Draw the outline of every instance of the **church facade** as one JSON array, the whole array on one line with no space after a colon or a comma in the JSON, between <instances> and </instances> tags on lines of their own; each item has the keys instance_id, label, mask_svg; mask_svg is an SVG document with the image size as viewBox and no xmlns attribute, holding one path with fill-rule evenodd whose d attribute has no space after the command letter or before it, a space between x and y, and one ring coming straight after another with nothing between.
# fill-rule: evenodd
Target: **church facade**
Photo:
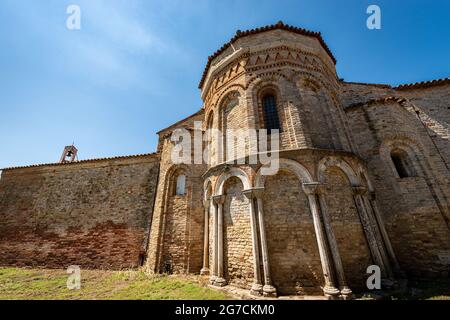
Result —
<instances>
[{"instance_id":1,"label":"church facade","mask_svg":"<svg viewBox=\"0 0 450 320\"><path fill-rule=\"evenodd\" d=\"M450 267L450 78L395 87L387 85L344 82L336 73L336 60L319 33L286 25L281 23L247 31L240 31L209 58L199 86L204 106L196 113L159 132L158 150L153 154L4 169L0 181L0 265L67 267L73 264L88 268L106 267L113 269L144 266L151 273L192 273L206 275L212 285L223 287L229 285L247 289L254 295L324 295L334 298L350 298L354 292L366 291L367 268L376 265L381 273L383 287L389 288L408 278L449 278ZM175 163L173 157L178 146L174 136L181 129L190 136L193 145L199 135L201 150L208 141L207 161ZM225 133L232 130L258 133L264 130L277 130L277 144L266 153L257 148L266 138L247 136L228 139ZM266 174L262 163L252 161L253 155L277 156L277 171Z\"/></svg>"}]
</instances>

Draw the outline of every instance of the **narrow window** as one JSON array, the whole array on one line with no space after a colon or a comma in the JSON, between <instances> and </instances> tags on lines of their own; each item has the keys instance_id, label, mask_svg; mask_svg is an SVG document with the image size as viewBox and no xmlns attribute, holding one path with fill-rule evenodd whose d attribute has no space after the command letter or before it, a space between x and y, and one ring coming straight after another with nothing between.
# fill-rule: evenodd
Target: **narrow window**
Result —
<instances>
[{"instance_id":1,"label":"narrow window","mask_svg":"<svg viewBox=\"0 0 450 320\"><path fill-rule=\"evenodd\" d=\"M276 99L274 95L270 94L269 95L265 95L262 100L264 116L265 124L265 129L267 129L269 134L270 134L270 130L275 129L281 130L280 125L279 118L277 110Z\"/></svg>"},{"instance_id":2,"label":"narrow window","mask_svg":"<svg viewBox=\"0 0 450 320\"><path fill-rule=\"evenodd\" d=\"M184 175L180 175L177 177L176 184L176 195L185 195L185 190L186 176Z\"/></svg>"},{"instance_id":3,"label":"narrow window","mask_svg":"<svg viewBox=\"0 0 450 320\"><path fill-rule=\"evenodd\" d=\"M391 158L393 163L400 178L405 178L410 177L415 175L414 173L414 169L409 159L408 155L405 151L401 150L395 150L391 152Z\"/></svg>"}]
</instances>

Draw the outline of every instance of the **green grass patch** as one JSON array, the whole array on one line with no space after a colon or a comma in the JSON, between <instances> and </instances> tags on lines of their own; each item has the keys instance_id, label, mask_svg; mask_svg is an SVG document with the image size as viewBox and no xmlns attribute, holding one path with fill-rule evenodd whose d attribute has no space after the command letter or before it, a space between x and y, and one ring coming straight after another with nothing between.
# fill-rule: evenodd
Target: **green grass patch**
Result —
<instances>
[{"instance_id":1,"label":"green grass patch","mask_svg":"<svg viewBox=\"0 0 450 320\"><path fill-rule=\"evenodd\" d=\"M141 271L130 270L124 271L81 270L81 290L68 290L67 285L68 274L63 270L28 269L14 268L0 268L0 300L112 300L201 300L218 300L230 298L223 292L214 290L206 286L201 277L193 276L181 276L149 275Z\"/></svg>"}]
</instances>

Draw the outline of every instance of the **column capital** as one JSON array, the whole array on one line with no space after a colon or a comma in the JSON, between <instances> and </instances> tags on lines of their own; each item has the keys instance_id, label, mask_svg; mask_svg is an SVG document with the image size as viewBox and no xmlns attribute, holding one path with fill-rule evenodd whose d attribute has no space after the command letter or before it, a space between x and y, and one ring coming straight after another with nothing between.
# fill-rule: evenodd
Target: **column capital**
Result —
<instances>
[{"instance_id":1,"label":"column capital","mask_svg":"<svg viewBox=\"0 0 450 320\"><path fill-rule=\"evenodd\" d=\"M207 197L203 199L203 205L206 207L212 199L212 197Z\"/></svg>"},{"instance_id":2,"label":"column capital","mask_svg":"<svg viewBox=\"0 0 450 320\"><path fill-rule=\"evenodd\" d=\"M214 195L216 196L212 196L212 198L215 204L223 204L225 200L225 195Z\"/></svg>"},{"instance_id":3,"label":"column capital","mask_svg":"<svg viewBox=\"0 0 450 320\"><path fill-rule=\"evenodd\" d=\"M309 183L303 183L302 185L303 191L304 191L306 195L312 195L319 194L322 190L322 184L318 182L311 182Z\"/></svg>"},{"instance_id":4,"label":"column capital","mask_svg":"<svg viewBox=\"0 0 450 320\"><path fill-rule=\"evenodd\" d=\"M264 192L264 187L256 187L258 188L253 188L245 190L242 191L245 196L249 199L257 198L261 198L263 196Z\"/></svg>"},{"instance_id":5,"label":"column capital","mask_svg":"<svg viewBox=\"0 0 450 320\"><path fill-rule=\"evenodd\" d=\"M354 195L360 195L362 196L366 194L368 190L367 189L366 187L362 186L354 186L352 187Z\"/></svg>"}]
</instances>

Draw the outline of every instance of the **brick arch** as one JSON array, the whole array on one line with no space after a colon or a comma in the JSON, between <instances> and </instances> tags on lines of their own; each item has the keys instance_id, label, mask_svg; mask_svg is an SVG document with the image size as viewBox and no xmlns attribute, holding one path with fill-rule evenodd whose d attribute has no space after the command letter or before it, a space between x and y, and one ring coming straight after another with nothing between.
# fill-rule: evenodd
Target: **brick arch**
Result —
<instances>
[{"instance_id":1,"label":"brick arch","mask_svg":"<svg viewBox=\"0 0 450 320\"><path fill-rule=\"evenodd\" d=\"M179 240L186 235L178 229L173 222L178 220L173 217L175 208L180 208L184 207L188 210L187 200L192 190L193 181L192 177L192 173L188 166L183 165L172 165L166 172L164 176L163 203L160 220L163 222L160 225L160 244L157 249L156 255L156 265L159 272L169 272L182 273L187 270L187 259L178 255L177 252L183 252L186 256L188 249L183 247ZM174 190L176 181L175 179L178 173L186 175L186 194L181 198L177 199Z\"/></svg>"},{"instance_id":2,"label":"brick arch","mask_svg":"<svg viewBox=\"0 0 450 320\"><path fill-rule=\"evenodd\" d=\"M367 222L366 215L366 209L362 209L365 205L362 199L359 203L355 197L355 190L359 190L361 184L358 176L348 163L341 159L336 157L326 157L319 162L318 171L319 182L322 184L320 199L321 197L321 208L325 208L326 215L329 227L334 236L336 245L336 250L339 254L341 260L343 273L351 289L357 292L364 290L366 271L367 267L375 262L370 246L368 235L372 233L372 226Z\"/></svg>"},{"instance_id":3,"label":"brick arch","mask_svg":"<svg viewBox=\"0 0 450 320\"><path fill-rule=\"evenodd\" d=\"M186 177L186 187L192 182L191 171L187 165L181 164L179 165L172 165L166 172L164 176L164 202L168 201L167 200L167 197L171 195L173 190L172 188L173 186L175 176L179 173L183 173Z\"/></svg>"},{"instance_id":4,"label":"brick arch","mask_svg":"<svg viewBox=\"0 0 450 320\"><path fill-rule=\"evenodd\" d=\"M348 179L352 187L360 186L361 184L360 180L351 166L344 160L337 157L331 156L333 157L326 157L322 159L319 163L317 171L317 175L319 182L324 182L325 171L331 167L336 167L340 169L344 172Z\"/></svg>"},{"instance_id":5,"label":"brick arch","mask_svg":"<svg viewBox=\"0 0 450 320\"><path fill-rule=\"evenodd\" d=\"M298 85L299 81L306 78L310 78L314 80L316 83L320 83L321 88L327 88L331 91L332 95L336 96L337 87L325 77L321 77L311 72L303 71L296 71L291 77L292 81L297 85Z\"/></svg>"},{"instance_id":6,"label":"brick arch","mask_svg":"<svg viewBox=\"0 0 450 320\"><path fill-rule=\"evenodd\" d=\"M211 103L211 109L213 109L217 106L221 107L220 106L224 103L222 102L227 98L228 94L229 94L236 91L243 97L245 96L245 89L242 85L238 84L232 84L221 91L220 93L216 94L217 97L214 102Z\"/></svg>"},{"instance_id":7,"label":"brick arch","mask_svg":"<svg viewBox=\"0 0 450 320\"><path fill-rule=\"evenodd\" d=\"M282 107L284 104L284 96L282 93L281 88L278 82L268 81L261 81L255 86L251 92L251 96L253 101L252 106L253 112L255 116L255 128L265 128L264 118L265 119L264 111L263 110L262 99L264 95L270 92L275 96L278 115L280 123L281 129L287 125L283 121Z\"/></svg>"},{"instance_id":8,"label":"brick arch","mask_svg":"<svg viewBox=\"0 0 450 320\"><path fill-rule=\"evenodd\" d=\"M363 182L365 181L365 185L367 186L369 192L374 192L375 190L373 186L372 182L368 174L368 170L365 166L361 165L360 165L357 171L357 173L359 177L362 184L364 184Z\"/></svg>"},{"instance_id":9,"label":"brick arch","mask_svg":"<svg viewBox=\"0 0 450 320\"><path fill-rule=\"evenodd\" d=\"M298 162L290 159L279 159L279 168L284 169L290 171L295 174L302 183L310 183L314 181L312 176L308 170L302 165ZM262 168L260 168L256 174L255 183L255 187L264 187L266 178L261 172Z\"/></svg>"},{"instance_id":10,"label":"brick arch","mask_svg":"<svg viewBox=\"0 0 450 320\"><path fill-rule=\"evenodd\" d=\"M302 187L302 183L313 183L313 178L307 169L299 162L289 159L280 159L279 171L275 175L263 176L260 169L255 180L255 188L265 188L258 204L265 210L261 220L264 224L266 237L269 266L273 286L277 288L277 292L282 295L312 295L323 294L320 288L323 284L323 273L314 225L313 217L307 196Z\"/></svg>"},{"instance_id":11,"label":"brick arch","mask_svg":"<svg viewBox=\"0 0 450 320\"><path fill-rule=\"evenodd\" d=\"M256 87L261 86L261 83L267 82L271 83L275 83L282 79L282 78L288 81L290 80L283 74L279 72L264 72L266 73L261 73L256 75L248 81L245 87L245 91L253 92Z\"/></svg>"},{"instance_id":12,"label":"brick arch","mask_svg":"<svg viewBox=\"0 0 450 320\"><path fill-rule=\"evenodd\" d=\"M242 183L244 190L247 190L251 188L250 178L246 172L239 168L235 167L233 168L232 168L228 171L220 175L215 185L214 191L214 195L223 195L224 187L225 184L228 179L232 177L236 177L240 179Z\"/></svg>"},{"instance_id":13,"label":"brick arch","mask_svg":"<svg viewBox=\"0 0 450 320\"><path fill-rule=\"evenodd\" d=\"M213 182L211 177L209 177L204 181L203 188L203 200L206 201L208 196L208 193L211 197L213 194Z\"/></svg>"}]
</instances>

